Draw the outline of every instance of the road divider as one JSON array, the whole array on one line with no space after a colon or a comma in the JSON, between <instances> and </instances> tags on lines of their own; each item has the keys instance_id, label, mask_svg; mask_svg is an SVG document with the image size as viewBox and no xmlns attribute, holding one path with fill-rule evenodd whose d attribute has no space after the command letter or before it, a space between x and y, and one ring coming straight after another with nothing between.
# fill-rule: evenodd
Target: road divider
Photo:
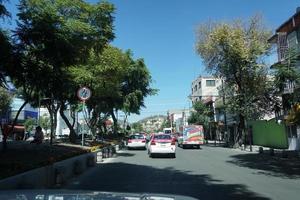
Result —
<instances>
[{"instance_id":1,"label":"road divider","mask_svg":"<svg viewBox=\"0 0 300 200\"><path fill-rule=\"evenodd\" d=\"M98 164L102 163L105 159L114 157L116 154L116 152L120 150L120 145L110 145L112 146L105 147L96 151L80 155L42 167L25 172L17 175L0 180L0 189L36 189L53 188L60 187L66 183L70 179L83 173L90 168Z\"/></svg>"}]
</instances>

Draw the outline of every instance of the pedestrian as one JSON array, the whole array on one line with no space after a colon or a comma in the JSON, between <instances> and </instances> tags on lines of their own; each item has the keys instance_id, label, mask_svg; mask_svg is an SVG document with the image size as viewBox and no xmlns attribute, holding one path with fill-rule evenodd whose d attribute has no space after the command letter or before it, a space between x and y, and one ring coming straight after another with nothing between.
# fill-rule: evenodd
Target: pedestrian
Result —
<instances>
[{"instance_id":1,"label":"pedestrian","mask_svg":"<svg viewBox=\"0 0 300 200\"><path fill-rule=\"evenodd\" d=\"M42 129L40 126L37 126L35 132L34 140L29 143L33 143L40 144L43 142L44 136Z\"/></svg>"}]
</instances>

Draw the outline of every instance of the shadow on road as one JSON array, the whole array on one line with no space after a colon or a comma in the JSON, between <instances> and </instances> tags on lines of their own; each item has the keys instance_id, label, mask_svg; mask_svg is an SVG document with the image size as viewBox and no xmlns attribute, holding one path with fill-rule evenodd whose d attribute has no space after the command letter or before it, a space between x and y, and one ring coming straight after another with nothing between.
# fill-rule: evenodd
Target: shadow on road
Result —
<instances>
[{"instance_id":1,"label":"shadow on road","mask_svg":"<svg viewBox=\"0 0 300 200\"><path fill-rule=\"evenodd\" d=\"M203 146L214 147L229 148L225 146L227 145L223 143L215 143L217 144L211 143L207 143L209 144L203 144Z\"/></svg>"},{"instance_id":2,"label":"shadow on road","mask_svg":"<svg viewBox=\"0 0 300 200\"><path fill-rule=\"evenodd\" d=\"M272 176L287 178L300 178L300 159L295 157L287 158L283 158L278 156L280 155L275 156L271 156L266 154L241 154L237 155L234 155L230 157L234 160L227 161L227 162L235 164L242 167L246 167L258 170L265 170L257 173Z\"/></svg>"},{"instance_id":3,"label":"shadow on road","mask_svg":"<svg viewBox=\"0 0 300 200\"><path fill-rule=\"evenodd\" d=\"M105 191L123 192L142 193L155 193L181 195L188 196L206 200L217 199L229 200L236 199L240 200L241 199L266 200L269 198L262 197L251 191L249 191L245 185L237 184L225 184L220 180L213 180L210 176L205 174L201 175L196 175L186 171L176 170L171 167L161 169L143 165L130 164L119 162L117 163L108 163L99 165L97 171L87 174L76 182L78 184L71 184L66 187L68 189L75 189Z\"/></svg>"},{"instance_id":4,"label":"shadow on road","mask_svg":"<svg viewBox=\"0 0 300 200\"><path fill-rule=\"evenodd\" d=\"M120 152L116 154L118 155L116 156L130 157L134 156L135 154L132 153Z\"/></svg>"}]
</instances>

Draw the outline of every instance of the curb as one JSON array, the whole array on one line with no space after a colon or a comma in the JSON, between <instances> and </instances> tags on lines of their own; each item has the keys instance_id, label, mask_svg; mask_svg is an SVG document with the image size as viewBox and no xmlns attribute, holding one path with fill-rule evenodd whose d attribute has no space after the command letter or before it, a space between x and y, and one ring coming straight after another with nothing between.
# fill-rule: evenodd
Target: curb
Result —
<instances>
[{"instance_id":1,"label":"curb","mask_svg":"<svg viewBox=\"0 0 300 200\"><path fill-rule=\"evenodd\" d=\"M65 184L70 179L83 173L91 168L97 164L102 163L104 159L113 157L120 148L119 144L114 146L106 147L98 151L84 154L77 156L42 167L38 168L19 174L0 180L0 189L4 190L11 189L37 189L54 188L59 187Z\"/></svg>"}]
</instances>

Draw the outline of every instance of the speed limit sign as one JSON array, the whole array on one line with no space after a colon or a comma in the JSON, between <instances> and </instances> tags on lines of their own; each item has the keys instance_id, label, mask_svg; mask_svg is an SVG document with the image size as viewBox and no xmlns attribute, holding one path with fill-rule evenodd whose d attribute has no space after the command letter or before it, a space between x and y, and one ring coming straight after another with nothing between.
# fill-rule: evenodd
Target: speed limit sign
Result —
<instances>
[{"instance_id":1,"label":"speed limit sign","mask_svg":"<svg viewBox=\"0 0 300 200\"><path fill-rule=\"evenodd\" d=\"M77 92L77 94L78 98L82 101L84 101L88 100L91 96L91 90L89 88L85 87L81 87Z\"/></svg>"}]
</instances>

